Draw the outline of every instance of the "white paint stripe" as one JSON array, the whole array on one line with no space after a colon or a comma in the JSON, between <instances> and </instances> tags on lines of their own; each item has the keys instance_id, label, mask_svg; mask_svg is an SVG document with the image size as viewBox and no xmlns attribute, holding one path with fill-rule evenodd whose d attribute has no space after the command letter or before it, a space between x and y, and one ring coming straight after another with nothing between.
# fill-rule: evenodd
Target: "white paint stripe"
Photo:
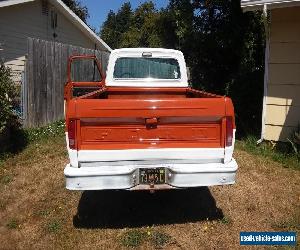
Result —
<instances>
[{"instance_id":1,"label":"white paint stripe","mask_svg":"<svg viewBox=\"0 0 300 250\"><path fill-rule=\"evenodd\" d=\"M160 149L140 149L118 150L82 150L78 151L78 162L103 161L123 161L146 160L158 160L162 159L166 160L177 159L224 159L224 148L162 148Z\"/></svg>"}]
</instances>

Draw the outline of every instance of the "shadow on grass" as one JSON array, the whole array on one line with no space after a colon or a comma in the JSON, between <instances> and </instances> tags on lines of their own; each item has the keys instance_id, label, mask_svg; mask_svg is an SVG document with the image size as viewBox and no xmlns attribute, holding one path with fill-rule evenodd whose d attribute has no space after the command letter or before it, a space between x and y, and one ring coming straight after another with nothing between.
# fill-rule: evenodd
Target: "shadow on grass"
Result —
<instances>
[{"instance_id":1,"label":"shadow on grass","mask_svg":"<svg viewBox=\"0 0 300 250\"><path fill-rule=\"evenodd\" d=\"M12 126L12 127L3 132L0 136L0 158L5 156L8 155L17 153L23 150L29 142L28 139L26 132L18 126Z\"/></svg>"},{"instance_id":2,"label":"shadow on grass","mask_svg":"<svg viewBox=\"0 0 300 250\"><path fill-rule=\"evenodd\" d=\"M215 200L207 187L199 188L162 191L151 194L145 191L132 192L128 191L84 191L79 202L77 214L73 217L73 223L76 228L113 228L136 227L167 224L194 222L204 220L218 220L224 217L221 209L217 208Z\"/></svg>"}]
</instances>

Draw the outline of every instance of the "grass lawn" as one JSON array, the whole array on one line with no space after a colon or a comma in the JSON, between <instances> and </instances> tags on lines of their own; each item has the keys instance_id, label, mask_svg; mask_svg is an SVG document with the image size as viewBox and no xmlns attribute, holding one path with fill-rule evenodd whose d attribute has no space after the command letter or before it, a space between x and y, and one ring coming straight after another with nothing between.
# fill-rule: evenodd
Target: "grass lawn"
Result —
<instances>
[{"instance_id":1,"label":"grass lawn","mask_svg":"<svg viewBox=\"0 0 300 250\"><path fill-rule=\"evenodd\" d=\"M234 154L239 166L236 184L231 186L164 191L153 194L146 192L108 191L75 192L65 190L63 170L68 160L63 136L55 136L32 141L22 152L5 160L0 168L0 249L117 249L124 248L153 249L157 248L172 249L239 249L239 231L297 231L298 235L300 230L300 171L296 168L287 168L271 158L248 152L239 144Z\"/></svg>"}]
</instances>

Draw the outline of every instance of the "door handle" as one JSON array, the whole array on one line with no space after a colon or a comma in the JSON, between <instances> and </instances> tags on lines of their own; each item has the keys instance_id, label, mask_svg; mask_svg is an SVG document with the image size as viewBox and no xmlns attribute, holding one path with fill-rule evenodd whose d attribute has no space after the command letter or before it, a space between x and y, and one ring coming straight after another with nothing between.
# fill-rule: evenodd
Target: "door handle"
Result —
<instances>
[{"instance_id":1,"label":"door handle","mask_svg":"<svg viewBox=\"0 0 300 250\"><path fill-rule=\"evenodd\" d=\"M155 128L157 127L158 119L156 118L146 118L145 121L146 127L150 129Z\"/></svg>"}]
</instances>

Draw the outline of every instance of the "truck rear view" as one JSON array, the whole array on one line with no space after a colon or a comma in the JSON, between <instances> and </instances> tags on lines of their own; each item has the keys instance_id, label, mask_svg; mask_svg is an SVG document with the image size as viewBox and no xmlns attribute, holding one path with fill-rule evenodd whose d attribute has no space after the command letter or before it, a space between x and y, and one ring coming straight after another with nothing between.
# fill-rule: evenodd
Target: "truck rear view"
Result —
<instances>
[{"instance_id":1,"label":"truck rear view","mask_svg":"<svg viewBox=\"0 0 300 250\"><path fill-rule=\"evenodd\" d=\"M122 49L113 51L110 57L105 81L100 66L94 57L81 58L71 58L69 63L70 71L69 79L65 89L67 133L66 134L70 163L65 167L66 187L72 190L99 190L106 189L151 190L233 184L238 166L232 157L234 146L235 132L234 109L230 98L216 95L188 88L187 71L183 54L175 50L138 48L140 49ZM93 60L93 77L83 81L78 81L72 77L77 74L72 72L72 63L79 59L88 60Z\"/></svg>"}]
</instances>

